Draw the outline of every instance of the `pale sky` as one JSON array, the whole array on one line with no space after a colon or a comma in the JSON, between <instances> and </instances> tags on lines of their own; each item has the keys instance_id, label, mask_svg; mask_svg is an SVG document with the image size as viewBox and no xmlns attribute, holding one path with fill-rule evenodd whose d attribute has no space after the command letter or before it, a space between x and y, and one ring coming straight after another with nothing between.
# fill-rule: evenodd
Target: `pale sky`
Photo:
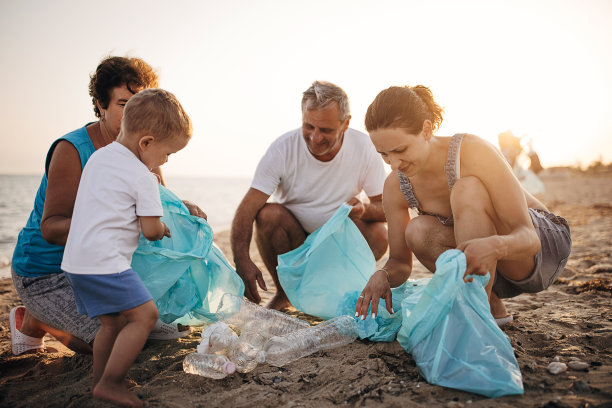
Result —
<instances>
[{"instance_id":1,"label":"pale sky","mask_svg":"<svg viewBox=\"0 0 612 408\"><path fill-rule=\"evenodd\" d=\"M351 98L352 127L364 131L363 119L366 109L378 92L392 85L428 85L446 112L439 136L469 131L496 144L497 134L507 129L531 139L545 166L587 164L599 158L608 164L612 159L612 0L444 1L326 0L222 1L48 1L2 0L0 7L1 92L0 173L42 174L46 151L53 140L95 119L87 88L90 75L104 55L127 55L143 58L159 71L161 87L175 93L192 119L195 131L191 143L164 166L167 175L250 177L264 151L276 137L301 125L300 94L315 80L328 80L342 87Z\"/></svg>"}]
</instances>

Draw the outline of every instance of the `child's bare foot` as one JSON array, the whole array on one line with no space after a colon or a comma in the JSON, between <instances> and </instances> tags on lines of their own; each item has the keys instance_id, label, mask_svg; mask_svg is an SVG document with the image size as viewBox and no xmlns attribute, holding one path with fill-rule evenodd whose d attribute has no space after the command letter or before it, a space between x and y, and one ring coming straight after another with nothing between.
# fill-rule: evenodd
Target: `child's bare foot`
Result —
<instances>
[{"instance_id":1,"label":"child's bare foot","mask_svg":"<svg viewBox=\"0 0 612 408\"><path fill-rule=\"evenodd\" d=\"M95 398L103 400L122 406L134 408L139 408L143 406L143 403L135 394L128 390L125 384L126 379L118 384L102 380L100 380L93 390L93 395Z\"/></svg>"},{"instance_id":2,"label":"child's bare foot","mask_svg":"<svg viewBox=\"0 0 612 408\"><path fill-rule=\"evenodd\" d=\"M270 301L266 303L265 307L269 309L281 310L291 305L286 295L280 295L276 294Z\"/></svg>"}]
</instances>

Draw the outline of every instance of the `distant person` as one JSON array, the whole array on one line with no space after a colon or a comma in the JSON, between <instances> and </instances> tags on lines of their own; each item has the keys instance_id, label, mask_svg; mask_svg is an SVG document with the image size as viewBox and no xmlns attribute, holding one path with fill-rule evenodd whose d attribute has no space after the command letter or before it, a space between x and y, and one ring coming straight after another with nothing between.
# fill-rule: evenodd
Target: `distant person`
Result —
<instances>
[{"instance_id":1,"label":"distant person","mask_svg":"<svg viewBox=\"0 0 612 408\"><path fill-rule=\"evenodd\" d=\"M279 281L277 271L277 256L299 247L310 233L322 226L345 201L353 207L350 216L364 236L377 260L386 252L387 244L385 220L382 204L382 187L385 175L384 166L365 134L349 128L350 114L348 97L341 88L328 82L316 81L302 95L302 127L286 133L272 143L258 165L250 188L237 209L232 225L231 242L237 272L245 283L245 296L258 304L261 300L257 287L267 290L260 270L250 258L249 247L253 231L253 223L256 222L256 242L262 258L276 285L277 292L266 307L281 309L289 305L289 301ZM363 202L357 197L363 189L369 202ZM272 202L266 201L274 193Z\"/></svg>"},{"instance_id":2,"label":"distant person","mask_svg":"<svg viewBox=\"0 0 612 408\"><path fill-rule=\"evenodd\" d=\"M95 114L99 119L61 137L52 144L47 155L44 174L34 202L34 206L26 225L19 234L12 261L12 273L14 285L24 305L11 310L10 319L12 350L14 355L44 350L44 334L49 333L72 350L83 353L92 353L91 345L100 325L99 320L78 315L73 293L60 267L69 230L77 191L83 168L94 151L115 141L119 133L125 104L133 95L146 88L157 87L159 78L149 64L139 58L108 57L102 60L90 78L89 93L92 98ZM188 335L190 331L187 327L165 324L159 320L150 338L164 339ZM204 213L195 205L186 203L192 214L205 217ZM154 169L162 181L161 170Z\"/></svg>"},{"instance_id":3,"label":"distant person","mask_svg":"<svg viewBox=\"0 0 612 408\"><path fill-rule=\"evenodd\" d=\"M168 228L160 219L163 214L157 178L151 171L167 162L169 156L185 147L192 135L191 121L174 95L162 89L146 89L135 95L126 103L120 133L116 141L96 151L85 166L81 177L61 267L74 292L78 312L100 320L101 326L96 335L93 348L93 381L92 390L94 397L127 406L142 406L142 401L126 386L126 374L143 347L158 318L158 311L151 295L136 272L131 269L132 256L138 245L141 231L146 240L156 241L171 234Z\"/></svg>"},{"instance_id":4,"label":"distant person","mask_svg":"<svg viewBox=\"0 0 612 408\"><path fill-rule=\"evenodd\" d=\"M517 158L523 153L525 149L523 149L520 138L513 135L513 133L509 131L505 131L498 135L498 143L501 151L513 170L517 162ZM527 151L524 152L529 159L529 169L536 175L540 173L543 169L538 155L529 142Z\"/></svg>"},{"instance_id":5,"label":"distant person","mask_svg":"<svg viewBox=\"0 0 612 408\"><path fill-rule=\"evenodd\" d=\"M520 138L515 136L511 131L506 131L498 134L498 143L501 151L503 155L508 162L511 168L515 166L518 156L522 153L523 149L521 145Z\"/></svg>"},{"instance_id":6,"label":"distant person","mask_svg":"<svg viewBox=\"0 0 612 408\"><path fill-rule=\"evenodd\" d=\"M434 136L434 132L442 122L442 110L427 87L419 86L392 87L380 92L366 111L365 125L376 149L393 170L386 179L383 196L384 208L389 228L389 259L384 267L374 273L362 292L356 307L357 315L365 316L371 303L373 313L377 313L379 298L385 299L388 310L392 313L390 288L398 286L407 280L412 270L412 252L429 271L436 272L435 261L446 250L456 248L464 252L467 262L466 276L491 274L487 289L491 312L500 326L512 320L501 300L521 294L539 292L551 285L563 270L571 250L570 230L566 220L549 212L544 205L523 189L500 153L493 145L473 135L457 134L451 137ZM415 208L419 215L411 219L408 208Z\"/></svg>"}]
</instances>

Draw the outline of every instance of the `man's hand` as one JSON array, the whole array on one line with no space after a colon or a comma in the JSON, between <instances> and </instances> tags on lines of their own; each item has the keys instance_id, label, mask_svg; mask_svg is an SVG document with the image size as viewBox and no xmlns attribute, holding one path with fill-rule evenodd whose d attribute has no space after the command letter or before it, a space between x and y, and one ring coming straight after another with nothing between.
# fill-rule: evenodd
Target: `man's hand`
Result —
<instances>
[{"instance_id":1,"label":"man's hand","mask_svg":"<svg viewBox=\"0 0 612 408\"><path fill-rule=\"evenodd\" d=\"M171 237L171 234L169 229L166 224L160 221L164 228L164 231L163 236L165 236L169 238Z\"/></svg>"},{"instance_id":2,"label":"man's hand","mask_svg":"<svg viewBox=\"0 0 612 408\"><path fill-rule=\"evenodd\" d=\"M349 212L349 217L352 219L361 219L361 218L365 212L365 205L356 197L354 197L347 201L347 204L353 206L353 207L350 213Z\"/></svg>"},{"instance_id":3,"label":"man's hand","mask_svg":"<svg viewBox=\"0 0 612 408\"><path fill-rule=\"evenodd\" d=\"M207 220L207 215L196 205L188 201L184 200L183 199L183 203L187 208L190 214L204 219Z\"/></svg>"},{"instance_id":4,"label":"man's hand","mask_svg":"<svg viewBox=\"0 0 612 408\"><path fill-rule=\"evenodd\" d=\"M243 281L245 285L245 297L251 301L257 304L261 303L261 298L258 292L257 283L262 290L267 291L267 288L264 281L263 276L260 270L251 260L242 264L236 264L236 271Z\"/></svg>"}]
</instances>

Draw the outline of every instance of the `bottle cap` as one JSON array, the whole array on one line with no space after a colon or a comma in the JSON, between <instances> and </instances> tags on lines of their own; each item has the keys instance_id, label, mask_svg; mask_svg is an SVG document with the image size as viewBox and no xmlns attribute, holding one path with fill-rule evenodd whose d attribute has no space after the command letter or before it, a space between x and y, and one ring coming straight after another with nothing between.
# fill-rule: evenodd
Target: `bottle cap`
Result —
<instances>
[{"instance_id":1,"label":"bottle cap","mask_svg":"<svg viewBox=\"0 0 612 408\"><path fill-rule=\"evenodd\" d=\"M234 363L230 361L228 361L224 363L223 368L223 372L229 375L234 373L236 369L236 367Z\"/></svg>"}]
</instances>

